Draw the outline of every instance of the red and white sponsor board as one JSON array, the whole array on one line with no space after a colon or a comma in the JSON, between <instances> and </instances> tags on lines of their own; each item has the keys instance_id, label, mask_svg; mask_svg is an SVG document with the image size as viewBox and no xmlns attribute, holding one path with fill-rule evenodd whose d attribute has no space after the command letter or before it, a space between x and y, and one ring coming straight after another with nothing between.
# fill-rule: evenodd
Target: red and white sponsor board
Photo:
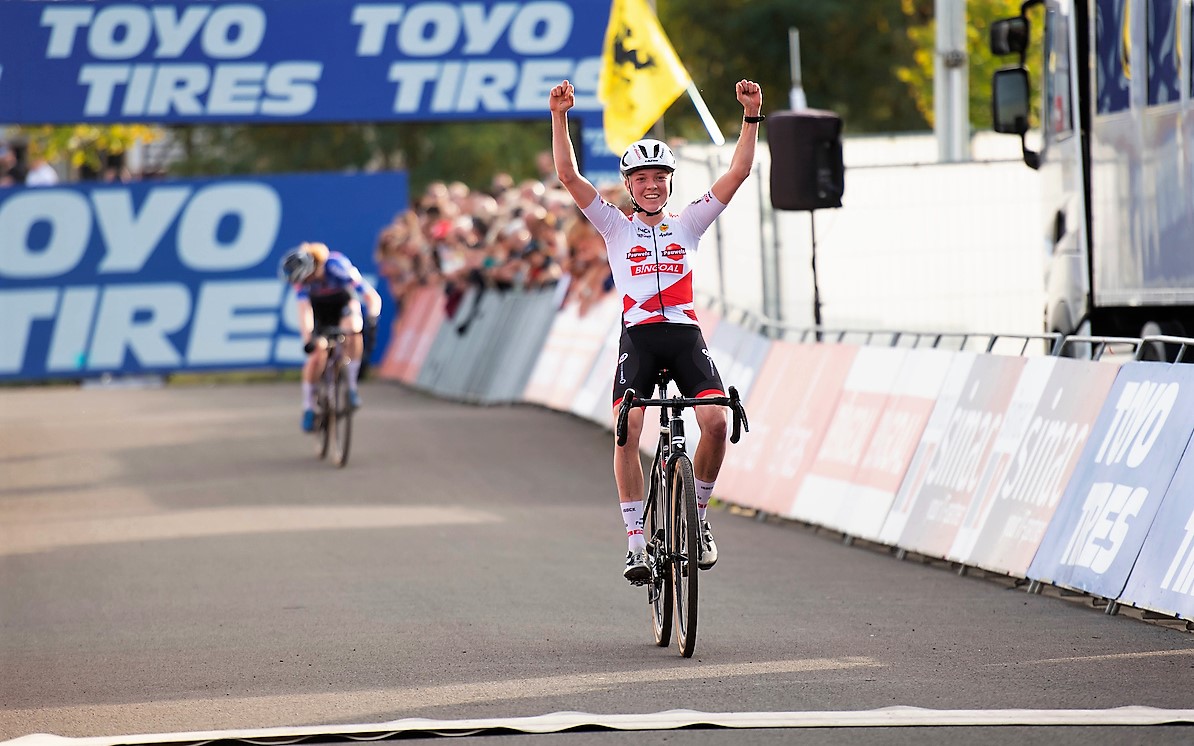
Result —
<instances>
[{"instance_id":1,"label":"red and white sponsor board","mask_svg":"<svg viewBox=\"0 0 1194 746\"><path fill-rule=\"evenodd\" d=\"M620 319L615 319L607 328L600 347L595 356L593 365L579 388L570 408L574 414L609 428L613 427L612 391L619 366L619 349L622 327Z\"/></svg>"},{"instance_id":2,"label":"red and white sponsor board","mask_svg":"<svg viewBox=\"0 0 1194 746\"><path fill-rule=\"evenodd\" d=\"M1011 397L1026 363L1026 358L995 355L975 356L967 368L967 375L959 386L957 377L948 375L939 405L949 406L949 415L938 419L936 408L927 426L919 449L881 534L883 541L930 556L943 557L947 554L975 494L986 487L982 483L996 435L1002 426Z\"/></svg>"},{"instance_id":3,"label":"red and white sponsor board","mask_svg":"<svg viewBox=\"0 0 1194 746\"><path fill-rule=\"evenodd\" d=\"M1013 394L1003 426L995 440L993 453L977 494L948 554L949 558L989 570L1024 577L1082 453L1094 423L1119 370L1116 364L1048 357L1030 359Z\"/></svg>"},{"instance_id":4,"label":"red and white sponsor board","mask_svg":"<svg viewBox=\"0 0 1194 746\"><path fill-rule=\"evenodd\" d=\"M844 383L837 405L806 476L797 489L790 513L796 519L834 528L842 505L849 502L856 486L855 477L908 350L888 347L862 347L858 351Z\"/></svg>"},{"instance_id":5,"label":"red and white sponsor board","mask_svg":"<svg viewBox=\"0 0 1194 746\"><path fill-rule=\"evenodd\" d=\"M438 286L420 288L412 292L399 318L394 324L390 343L379 367L379 373L382 377L401 380L410 384L417 380L419 371L445 317L442 288Z\"/></svg>"},{"instance_id":6,"label":"red and white sponsor board","mask_svg":"<svg viewBox=\"0 0 1194 746\"><path fill-rule=\"evenodd\" d=\"M828 525L849 535L877 541L884 523L924 431L955 354L951 351L932 349L914 349L907 352L897 373L852 479L854 487L839 504L837 513L828 521Z\"/></svg>"},{"instance_id":7,"label":"red and white sponsor board","mask_svg":"<svg viewBox=\"0 0 1194 746\"><path fill-rule=\"evenodd\" d=\"M772 345L747 398L751 432L728 452L727 462L719 479L720 492L733 502L774 514L787 515L798 488L814 459L816 448L832 416L842 386L859 347L852 345L795 343L777 340Z\"/></svg>"},{"instance_id":8,"label":"red and white sponsor board","mask_svg":"<svg viewBox=\"0 0 1194 746\"><path fill-rule=\"evenodd\" d=\"M557 312L554 322L530 377L524 395L525 401L541 404L560 411L569 411L573 400L592 367L595 358L602 347L607 331L620 315L620 303L617 298L608 297L590 308L583 316L579 314L577 304L570 304Z\"/></svg>"}]
</instances>

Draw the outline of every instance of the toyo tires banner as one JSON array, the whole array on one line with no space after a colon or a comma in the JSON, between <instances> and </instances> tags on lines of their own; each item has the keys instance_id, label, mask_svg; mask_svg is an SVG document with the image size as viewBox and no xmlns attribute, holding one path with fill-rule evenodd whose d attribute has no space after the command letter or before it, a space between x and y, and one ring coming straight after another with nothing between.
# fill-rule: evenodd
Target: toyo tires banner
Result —
<instances>
[{"instance_id":1,"label":"toyo tires banner","mask_svg":"<svg viewBox=\"0 0 1194 746\"><path fill-rule=\"evenodd\" d=\"M383 173L364 175L322 175L81 185L72 187L0 189L0 337L0 381L289 366L302 362L292 292L277 276L277 263L283 251L305 240L321 241L346 254L367 276L373 272L373 253L379 232L408 202L406 173ZM386 289L380 288L386 306L379 329L387 329L392 310Z\"/></svg>"},{"instance_id":2,"label":"toyo tires banner","mask_svg":"<svg viewBox=\"0 0 1194 746\"><path fill-rule=\"evenodd\" d=\"M0 3L0 26L6 33L0 49L0 123L356 121L547 118L548 92L563 77L575 81L578 113L601 111L595 93L610 4L585 0L540 0L394 3L333 0L252 0L206 3L177 0L103 0L87 2L28 0Z\"/></svg>"}]
</instances>

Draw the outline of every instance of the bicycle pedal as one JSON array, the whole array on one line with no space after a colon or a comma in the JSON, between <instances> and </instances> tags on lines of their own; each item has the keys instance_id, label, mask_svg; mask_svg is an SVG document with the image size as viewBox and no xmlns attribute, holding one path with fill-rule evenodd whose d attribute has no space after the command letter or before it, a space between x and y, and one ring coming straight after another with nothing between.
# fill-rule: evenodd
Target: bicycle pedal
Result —
<instances>
[{"instance_id":1,"label":"bicycle pedal","mask_svg":"<svg viewBox=\"0 0 1194 746\"><path fill-rule=\"evenodd\" d=\"M650 577L641 579L635 578L629 580L630 584L637 587L645 586L650 584Z\"/></svg>"}]
</instances>

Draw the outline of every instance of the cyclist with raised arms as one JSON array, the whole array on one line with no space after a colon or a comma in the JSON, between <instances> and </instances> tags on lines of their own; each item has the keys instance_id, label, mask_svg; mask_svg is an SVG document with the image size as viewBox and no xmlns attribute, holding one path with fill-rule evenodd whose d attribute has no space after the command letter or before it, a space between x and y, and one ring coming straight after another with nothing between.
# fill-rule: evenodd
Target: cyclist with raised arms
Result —
<instances>
[{"instance_id":1,"label":"cyclist with raised arms","mask_svg":"<svg viewBox=\"0 0 1194 746\"><path fill-rule=\"evenodd\" d=\"M315 335L316 330L331 327L340 327L346 333L345 352L349 359L349 398L353 408L358 408L361 402L357 386L364 346L363 335L366 313L370 325L374 325L381 310L381 297L346 256L319 242L304 242L284 255L279 264L280 276L294 287L297 306L298 324L307 357L302 370L302 429L309 433L314 427L314 394L316 382L325 362L326 341Z\"/></svg>"},{"instance_id":2,"label":"cyclist with raised arms","mask_svg":"<svg viewBox=\"0 0 1194 746\"><path fill-rule=\"evenodd\" d=\"M549 92L554 162L559 180L603 238L617 291L623 295L622 335L613 391L613 405L616 410L627 387L648 395L652 390L659 370L666 368L684 397L724 396L724 387L702 335L694 309L691 259L702 237L752 171L762 102L761 86L745 79L735 83L736 96L745 111L742 128L729 166L706 193L676 213L665 211L677 162L670 148L660 140L644 139L631 144L622 156L620 170L635 211L630 217L600 197L594 185L580 174L569 135L567 113L575 103L574 86L565 79ZM614 449L614 473L629 543L624 576L633 583L649 579L643 532L644 477L638 447L645 413L638 407L628 416L626 445ZM708 406L694 409L701 436L693 461L702 544L698 567L709 570L718 560L717 548L707 518L707 506L725 455L727 431L725 408Z\"/></svg>"}]
</instances>

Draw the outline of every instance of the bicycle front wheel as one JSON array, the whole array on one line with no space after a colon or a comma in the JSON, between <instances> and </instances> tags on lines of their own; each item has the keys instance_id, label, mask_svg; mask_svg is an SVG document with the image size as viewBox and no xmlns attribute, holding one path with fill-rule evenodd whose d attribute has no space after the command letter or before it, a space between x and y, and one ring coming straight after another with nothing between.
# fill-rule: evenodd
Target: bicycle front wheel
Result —
<instances>
[{"instance_id":1,"label":"bicycle front wheel","mask_svg":"<svg viewBox=\"0 0 1194 746\"><path fill-rule=\"evenodd\" d=\"M320 459L327 458L331 441L331 432L334 427L332 407L329 395L326 377L321 376L318 386L316 406L316 416L317 454Z\"/></svg>"},{"instance_id":2,"label":"bicycle front wheel","mask_svg":"<svg viewBox=\"0 0 1194 746\"><path fill-rule=\"evenodd\" d=\"M673 560L671 570L674 591L676 620L676 640L682 656L691 657L695 651L697 626L698 592L699 527L697 522L695 481L691 461L682 452L671 461L669 485L669 519L668 536Z\"/></svg>"},{"instance_id":3,"label":"bicycle front wheel","mask_svg":"<svg viewBox=\"0 0 1194 746\"><path fill-rule=\"evenodd\" d=\"M657 646L666 647L670 644L673 620L673 595L668 558L668 548L665 529L665 497L660 462L657 458L653 463L644 515L644 535L646 539L652 578L648 586L648 599L650 603L654 635Z\"/></svg>"},{"instance_id":4,"label":"bicycle front wheel","mask_svg":"<svg viewBox=\"0 0 1194 746\"><path fill-rule=\"evenodd\" d=\"M335 374L334 393L335 429L334 435L335 445L335 462L338 467L344 467L348 461L352 430L352 417L353 411L349 397L348 378L349 374L347 361L341 360L337 366Z\"/></svg>"}]
</instances>

